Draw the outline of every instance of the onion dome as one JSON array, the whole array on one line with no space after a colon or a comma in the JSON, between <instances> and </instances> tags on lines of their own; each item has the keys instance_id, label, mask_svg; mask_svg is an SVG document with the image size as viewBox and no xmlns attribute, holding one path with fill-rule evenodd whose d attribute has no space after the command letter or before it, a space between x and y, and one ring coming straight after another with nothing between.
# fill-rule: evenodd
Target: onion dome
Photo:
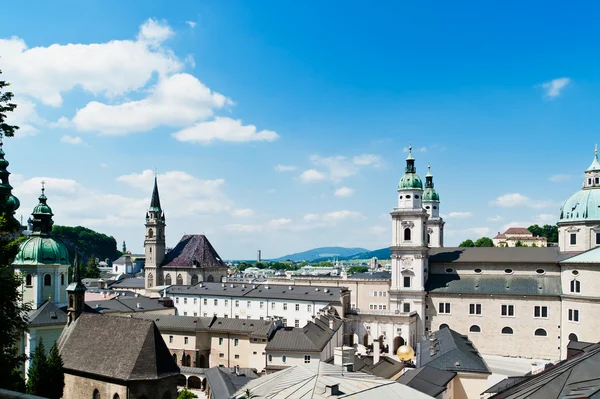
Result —
<instances>
[{"instance_id":1,"label":"onion dome","mask_svg":"<svg viewBox=\"0 0 600 399\"><path fill-rule=\"evenodd\" d=\"M430 171L431 166L429 164L428 166L428 172L426 176L425 190L424 191L422 198L423 201L434 202L439 202L439 197L438 193L434 190L433 176Z\"/></svg>"},{"instance_id":2,"label":"onion dome","mask_svg":"<svg viewBox=\"0 0 600 399\"><path fill-rule=\"evenodd\" d=\"M398 186L398 191L405 190L423 190L423 185L420 177L416 174L415 161L412 155L412 146L409 146L409 154L406 159L406 163L405 174L400 180Z\"/></svg>"},{"instance_id":3,"label":"onion dome","mask_svg":"<svg viewBox=\"0 0 600 399\"><path fill-rule=\"evenodd\" d=\"M20 201L12 193L12 187L9 182L9 177L10 173L7 169L9 163L5 158L5 153L3 150L2 136L0 134L0 213L5 213L7 218L7 224L17 230L20 224L14 217L15 211L20 207Z\"/></svg>"},{"instance_id":4,"label":"onion dome","mask_svg":"<svg viewBox=\"0 0 600 399\"><path fill-rule=\"evenodd\" d=\"M32 265L49 264L69 265L69 256L68 251L63 243L51 237L51 234L53 222L52 218L53 214L51 208L46 204L47 198L44 193L45 189L42 185L42 193L39 198L39 202L33 210L31 220L33 227L33 231L30 237L20 245L19 251L13 263L16 265Z\"/></svg>"},{"instance_id":5,"label":"onion dome","mask_svg":"<svg viewBox=\"0 0 600 399\"><path fill-rule=\"evenodd\" d=\"M585 173L585 177L582 189L569 197L564 203L560 210L559 222L582 222L591 221L595 222L600 221L600 163L598 159L598 150L596 145L594 157L592 163Z\"/></svg>"}]
</instances>

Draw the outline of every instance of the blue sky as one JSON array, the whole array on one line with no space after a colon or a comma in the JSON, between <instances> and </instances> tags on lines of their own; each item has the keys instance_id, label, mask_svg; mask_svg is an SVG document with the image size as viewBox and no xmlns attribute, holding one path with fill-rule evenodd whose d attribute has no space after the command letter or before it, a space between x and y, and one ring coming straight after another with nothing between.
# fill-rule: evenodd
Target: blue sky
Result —
<instances>
[{"instance_id":1,"label":"blue sky","mask_svg":"<svg viewBox=\"0 0 600 399\"><path fill-rule=\"evenodd\" d=\"M555 222L561 202L579 188L600 133L599 104L599 4L583 1L574 6L556 2L464 2L418 4L347 2L213 1L165 3L112 1L11 3L3 6L4 21L0 28L0 67L20 106L12 121L22 126L18 138L6 140L5 149L25 219L35 204L41 180L47 181L47 194L58 224L83 225L126 241L132 252L142 251L144 214L151 194L153 170L158 170L162 202L167 214L167 243L173 247L184 233L206 233L223 258L253 258L258 248L269 258L322 245L360 246L372 249L388 246L391 240L389 212L396 203L396 185L403 172L406 146L412 141L419 174L423 177L430 161L446 222L446 245L455 245L464 239L494 234L510 225Z\"/></svg>"}]
</instances>

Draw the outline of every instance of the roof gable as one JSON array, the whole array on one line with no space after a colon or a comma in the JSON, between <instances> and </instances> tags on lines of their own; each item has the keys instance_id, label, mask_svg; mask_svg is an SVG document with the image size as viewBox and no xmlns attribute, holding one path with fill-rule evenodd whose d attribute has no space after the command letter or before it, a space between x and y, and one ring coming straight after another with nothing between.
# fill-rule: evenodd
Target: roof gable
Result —
<instances>
[{"instance_id":1,"label":"roof gable","mask_svg":"<svg viewBox=\"0 0 600 399\"><path fill-rule=\"evenodd\" d=\"M62 326L66 324L67 320L67 315L64 311L59 308L51 301L47 300L37 309L29 313L29 327L36 327L49 326L53 325Z\"/></svg>"},{"instance_id":2,"label":"roof gable","mask_svg":"<svg viewBox=\"0 0 600 399\"><path fill-rule=\"evenodd\" d=\"M213 268L225 268L227 267L222 260L205 235L184 235L177 245L172 250L168 252L161 266L174 267L190 267Z\"/></svg>"}]
</instances>

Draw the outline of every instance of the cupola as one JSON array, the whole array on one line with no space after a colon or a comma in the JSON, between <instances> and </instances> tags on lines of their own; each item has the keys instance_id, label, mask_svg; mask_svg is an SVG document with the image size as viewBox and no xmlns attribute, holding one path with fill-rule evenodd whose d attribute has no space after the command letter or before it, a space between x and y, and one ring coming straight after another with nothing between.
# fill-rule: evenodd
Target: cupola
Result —
<instances>
[{"instance_id":1,"label":"cupola","mask_svg":"<svg viewBox=\"0 0 600 399\"><path fill-rule=\"evenodd\" d=\"M428 172L426 178L425 189L423 195L423 202L439 202L439 197L438 193L434 190L433 176L431 173L431 165L428 165Z\"/></svg>"},{"instance_id":2,"label":"cupola","mask_svg":"<svg viewBox=\"0 0 600 399\"><path fill-rule=\"evenodd\" d=\"M405 173L400 180L398 186L398 191L407 190L422 190L423 186L422 182L420 178L416 173L415 160L412 154L412 144L409 147L409 154L406 161Z\"/></svg>"}]
</instances>

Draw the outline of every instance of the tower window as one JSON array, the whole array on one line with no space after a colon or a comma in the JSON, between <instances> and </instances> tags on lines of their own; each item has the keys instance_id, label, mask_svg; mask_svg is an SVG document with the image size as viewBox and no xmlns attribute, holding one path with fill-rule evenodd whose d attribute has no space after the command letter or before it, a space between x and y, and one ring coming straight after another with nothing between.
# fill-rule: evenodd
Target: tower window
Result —
<instances>
[{"instance_id":1,"label":"tower window","mask_svg":"<svg viewBox=\"0 0 600 399\"><path fill-rule=\"evenodd\" d=\"M581 291L581 282L578 280L571 280L570 285L570 292L573 293L580 293Z\"/></svg>"},{"instance_id":2,"label":"tower window","mask_svg":"<svg viewBox=\"0 0 600 399\"><path fill-rule=\"evenodd\" d=\"M437 209L437 205L436 207L434 204L433 209Z\"/></svg>"},{"instance_id":3,"label":"tower window","mask_svg":"<svg viewBox=\"0 0 600 399\"><path fill-rule=\"evenodd\" d=\"M176 285L183 285L183 279L181 274L178 274L176 280Z\"/></svg>"},{"instance_id":4,"label":"tower window","mask_svg":"<svg viewBox=\"0 0 600 399\"><path fill-rule=\"evenodd\" d=\"M410 241L411 239L411 229L409 228L405 228L404 231L404 240L406 241Z\"/></svg>"},{"instance_id":5,"label":"tower window","mask_svg":"<svg viewBox=\"0 0 600 399\"><path fill-rule=\"evenodd\" d=\"M576 233L571 233L570 236L570 245L576 245Z\"/></svg>"},{"instance_id":6,"label":"tower window","mask_svg":"<svg viewBox=\"0 0 600 399\"><path fill-rule=\"evenodd\" d=\"M410 195L405 195L407 196L404 198L409 199L412 197Z\"/></svg>"},{"instance_id":7,"label":"tower window","mask_svg":"<svg viewBox=\"0 0 600 399\"><path fill-rule=\"evenodd\" d=\"M151 238L152 238L154 234L153 235L153 231L154 230L150 229L148 231L148 237Z\"/></svg>"},{"instance_id":8,"label":"tower window","mask_svg":"<svg viewBox=\"0 0 600 399\"><path fill-rule=\"evenodd\" d=\"M403 286L406 288L410 288L411 286L411 277L409 276L405 276L403 279Z\"/></svg>"},{"instance_id":9,"label":"tower window","mask_svg":"<svg viewBox=\"0 0 600 399\"><path fill-rule=\"evenodd\" d=\"M420 197L417 195L414 196L416 200L417 199Z\"/></svg>"},{"instance_id":10,"label":"tower window","mask_svg":"<svg viewBox=\"0 0 600 399\"><path fill-rule=\"evenodd\" d=\"M595 180L595 184L599 184L600 182L600 178L596 177Z\"/></svg>"},{"instance_id":11,"label":"tower window","mask_svg":"<svg viewBox=\"0 0 600 399\"><path fill-rule=\"evenodd\" d=\"M596 232L596 245L600 245L600 233L598 232Z\"/></svg>"},{"instance_id":12,"label":"tower window","mask_svg":"<svg viewBox=\"0 0 600 399\"><path fill-rule=\"evenodd\" d=\"M65 284L65 277L64 273L61 273L61 286L64 286Z\"/></svg>"},{"instance_id":13,"label":"tower window","mask_svg":"<svg viewBox=\"0 0 600 399\"><path fill-rule=\"evenodd\" d=\"M45 274L44 277L44 286L51 286L51 279L52 279L50 274Z\"/></svg>"},{"instance_id":14,"label":"tower window","mask_svg":"<svg viewBox=\"0 0 600 399\"><path fill-rule=\"evenodd\" d=\"M25 285L28 286L32 286L32 276L31 274L27 274L26 279Z\"/></svg>"},{"instance_id":15,"label":"tower window","mask_svg":"<svg viewBox=\"0 0 600 399\"><path fill-rule=\"evenodd\" d=\"M148 275L148 287L153 287L153 275L154 274L150 273Z\"/></svg>"},{"instance_id":16,"label":"tower window","mask_svg":"<svg viewBox=\"0 0 600 399\"><path fill-rule=\"evenodd\" d=\"M165 285L172 285L172 280L170 274L167 274L165 278Z\"/></svg>"}]
</instances>

